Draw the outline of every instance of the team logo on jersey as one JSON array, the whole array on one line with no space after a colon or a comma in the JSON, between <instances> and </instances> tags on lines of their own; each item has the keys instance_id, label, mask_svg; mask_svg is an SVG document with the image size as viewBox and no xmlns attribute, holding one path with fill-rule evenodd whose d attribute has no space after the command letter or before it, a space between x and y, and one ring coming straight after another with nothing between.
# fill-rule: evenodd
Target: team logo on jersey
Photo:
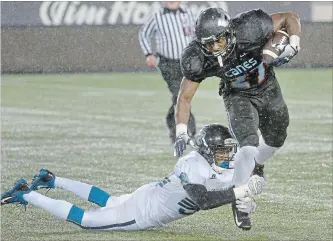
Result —
<instances>
[{"instance_id":1,"label":"team logo on jersey","mask_svg":"<svg viewBox=\"0 0 333 241\"><path fill-rule=\"evenodd\" d=\"M250 59L246 61L245 61L239 65L235 66L237 67L232 68L226 72L225 71L225 76L229 77L230 78L239 76L245 73L249 70L257 66L258 65L258 61L253 58Z\"/></svg>"},{"instance_id":2,"label":"team logo on jersey","mask_svg":"<svg viewBox=\"0 0 333 241\"><path fill-rule=\"evenodd\" d=\"M180 179L183 185L189 184L188 183L188 177L186 173L182 172L179 176Z\"/></svg>"}]
</instances>

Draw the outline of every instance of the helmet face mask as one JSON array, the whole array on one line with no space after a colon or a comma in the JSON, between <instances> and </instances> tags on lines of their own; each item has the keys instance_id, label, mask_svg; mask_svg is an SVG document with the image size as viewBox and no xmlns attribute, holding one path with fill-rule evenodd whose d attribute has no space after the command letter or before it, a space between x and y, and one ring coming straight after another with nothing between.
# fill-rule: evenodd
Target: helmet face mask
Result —
<instances>
[{"instance_id":1,"label":"helmet face mask","mask_svg":"<svg viewBox=\"0 0 333 241\"><path fill-rule=\"evenodd\" d=\"M221 51L225 51L227 46L227 40L225 36L223 35L222 35L218 37L214 37L213 40L207 41L203 41L203 47L207 49L206 50L213 53L216 52ZM217 47L219 48L216 48Z\"/></svg>"},{"instance_id":2,"label":"helmet face mask","mask_svg":"<svg viewBox=\"0 0 333 241\"><path fill-rule=\"evenodd\" d=\"M218 167L228 169L232 169L233 167L233 162L231 165L231 163L233 160L234 156L237 151L237 143L234 139L230 138L224 140L225 145L223 146L221 146L213 147L214 159L215 165Z\"/></svg>"}]
</instances>

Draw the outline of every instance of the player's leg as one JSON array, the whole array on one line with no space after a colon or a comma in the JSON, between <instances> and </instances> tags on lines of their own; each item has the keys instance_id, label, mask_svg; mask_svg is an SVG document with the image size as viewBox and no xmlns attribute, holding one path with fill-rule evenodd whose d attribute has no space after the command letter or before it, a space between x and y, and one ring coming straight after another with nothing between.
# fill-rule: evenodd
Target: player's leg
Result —
<instances>
[{"instance_id":1,"label":"player's leg","mask_svg":"<svg viewBox=\"0 0 333 241\"><path fill-rule=\"evenodd\" d=\"M138 230L139 228L134 217L135 213L129 208L120 205L113 208L106 208L86 211L64 200L57 200L47 197L32 190L24 179L22 179L15 183L13 188L1 195L1 205L18 203L26 206L29 203L45 210L61 219L74 223L85 229L94 229L105 230L109 229L114 230Z\"/></svg>"},{"instance_id":2,"label":"player's leg","mask_svg":"<svg viewBox=\"0 0 333 241\"><path fill-rule=\"evenodd\" d=\"M262 108L258 109L259 115L259 128L261 132L261 135L259 139L258 153L255 158L257 163L262 166L266 160L273 156L276 151L283 145L285 140L287 136L287 128L289 124L289 115L287 106L284 100L282 95L281 90L276 80L273 86L272 84L265 92L263 97L265 105Z\"/></svg>"},{"instance_id":3,"label":"player's leg","mask_svg":"<svg viewBox=\"0 0 333 241\"><path fill-rule=\"evenodd\" d=\"M159 68L161 72L162 76L164 80L167 84L169 90L172 96L172 102L170 107L169 108L165 119L167 127L169 131L169 136L172 143L174 143L176 136L175 137L176 131L175 133L176 129L174 114L174 108L173 97L174 87L172 79L173 78L171 62L167 59L162 56L160 56Z\"/></svg>"},{"instance_id":4,"label":"player's leg","mask_svg":"<svg viewBox=\"0 0 333 241\"><path fill-rule=\"evenodd\" d=\"M250 177L252 173L253 169L255 165L254 158L258 153L257 147L259 143L259 138L257 133L258 125L258 114L256 110L248 98L241 95L235 94L224 95L225 104L227 112L229 127L232 134L239 144L240 148L235 155L234 160L234 176L233 181L235 186L237 187L246 183Z\"/></svg>"},{"instance_id":5,"label":"player's leg","mask_svg":"<svg viewBox=\"0 0 333 241\"><path fill-rule=\"evenodd\" d=\"M129 231L134 230L140 230L141 228L139 227L135 218L136 213L135 206L131 201L132 200L128 200L116 206L104 208L93 210L89 210L85 211L83 216L79 223L77 223L80 227L84 229L105 230L125 230ZM133 205L127 205L131 203Z\"/></svg>"},{"instance_id":6,"label":"player's leg","mask_svg":"<svg viewBox=\"0 0 333 241\"><path fill-rule=\"evenodd\" d=\"M24 179L20 179L19 181L15 183L14 187L5 193L1 194L1 205L18 203L23 205L27 205L29 203L39 207L64 220L69 220L67 221L75 222L76 218L72 218L76 215L73 215L73 210L78 210L79 208L68 202L61 200L57 200L49 198L34 191L29 187L27 183Z\"/></svg>"},{"instance_id":7,"label":"player's leg","mask_svg":"<svg viewBox=\"0 0 333 241\"><path fill-rule=\"evenodd\" d=\"M176 137L176 127L174 115L174 105L172 104L169 109L166 116L166 124L168 128L169 132L169 137L171 141L172 145L175 141Z\"/></svg>"},{"instance_id":8,"label":"player's leg","mask_svg":"<svg viewBox=\"0 0 333 241\"><path fill-rule=\"evenodd\" d=\"M36 190L40 188L60 188L64 189L73 193L82 199L92 202L102 207L107 206L112 199L110 195L106 192L99 188L95 186L77 181L72 180L54 175L53 173L45 169L41 169L35 176L31 184L31 189Z\"/></svg>"},{"instance_id":9,"label":"player's leg","mask_svg":"<svg viewBox=\"0 0 333 241\"><path fill-rule=\"evenodd\" d=\"M252 105L249 99L246 97L239 95L224 93L224 99L228 117L230 131L234 137L238 142L240 147L234 157L234 171L233 182L236 187L245 184L250 177L255 166L254 158L258 152L257 147L259 142L257 133L258 125L258 114L256 110ZM248 230L252 227L250 214L239 211L236 206L236 202L233 202L232 208L234 219L236 226L244 230Z\"/></svg>"}]
</instances>

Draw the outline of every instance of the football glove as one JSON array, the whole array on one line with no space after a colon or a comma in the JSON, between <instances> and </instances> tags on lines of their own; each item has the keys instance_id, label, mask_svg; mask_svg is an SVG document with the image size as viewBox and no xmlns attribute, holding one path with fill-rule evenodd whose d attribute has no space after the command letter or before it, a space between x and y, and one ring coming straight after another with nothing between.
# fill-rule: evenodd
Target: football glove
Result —
<instances>
[{"instance_id":1,"label":"football glove","mask_svg":"<svg viewBox=\"0 0 333 241\"><path fill-rule=\"evenodd\" d=\"M174 145L174 156L177 157L181 157L186 149L186 145L189 144L190 140L191 140L187 133L183 133L176 137L176 139Z\"/></svg>"},{"instance_id":2,"label":"football glove","mask_svg":"<svg viewBox=\"0 0 333 241\"><path fill-rule=\"evenodd\" d=\"M281 51L282 52L279 57L273 60L271 61L273 62L269 63L276 67L278 67L284 64L289 62L300 50L300 40L299 36L295 35L291 35L293 36L290 36L289 41L290 42L288 45L276 44L273 47Z\"/></svg>"},{"instance_id":3,"label":"football glove","mask_svg":"<svg viewBox=\"0 0 333 241\"><path fill-rule=\"evenodd\" d=\"M246 196L252 197L261 193L265 184L265 179L262 177L257 176L259 175L252 175L248 181L245 185L245 191L247 195Z\"/></svg>"},{"instance_id":4,"label":"football glove","mask_svg":"<svg viewBox=\"0 0 333 241\"><path fill-rule=\"evenodd\" d=\"M236 206L238 210L239 211L250 214L255 212L257 206L255 201L254 199L249 197L244 197L246 198L241 198L236 200Z\"/></svg>"}]
</instances>

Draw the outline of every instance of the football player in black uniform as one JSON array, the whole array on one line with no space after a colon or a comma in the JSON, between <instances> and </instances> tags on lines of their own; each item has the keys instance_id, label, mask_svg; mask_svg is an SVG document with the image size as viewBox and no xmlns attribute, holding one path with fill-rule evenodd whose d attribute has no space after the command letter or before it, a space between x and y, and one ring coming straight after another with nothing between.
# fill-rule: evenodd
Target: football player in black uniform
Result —
<instances>
[{"instance_id":1,"label":"football player in black uniform","mask_svg":"<svg viewBox=\"0 0 333 241\"><path fill-rule=\"evenodd\" d=\"M182 156L187 144L192 141L187 134L187 125L189 117L191 101L201 81L208 77L215 76L221 78L219 94L223 96L231 131L238 143L240 148L235 157L235 167L234 183L236 187L245 183L253 173L263 175L263 162L270 157L283 145L287 135L287 128L289 124L289 114L273 69L274 66L278 66L287 62L300 51L300 20L297 14L293 12L287 12L275 13L270 15L259 9L242 13L231 19L226 11L220 8L210 8L200 13L196 23L196 40L192 41L183 51L181 61L182 72L184 76L179 92L176 111L176 141L174 145L174 153L177 157ZM290 44L284 46L284 50L278 58L269 63L263 62L262 48L274 34L274 33L284 28L289 35ZM244 230L249 230L251 226L251 221L248 215L239 211L232 205L236 225ZM260 129L261 137L257 134Z\"/></svg>"}]
</instances>

